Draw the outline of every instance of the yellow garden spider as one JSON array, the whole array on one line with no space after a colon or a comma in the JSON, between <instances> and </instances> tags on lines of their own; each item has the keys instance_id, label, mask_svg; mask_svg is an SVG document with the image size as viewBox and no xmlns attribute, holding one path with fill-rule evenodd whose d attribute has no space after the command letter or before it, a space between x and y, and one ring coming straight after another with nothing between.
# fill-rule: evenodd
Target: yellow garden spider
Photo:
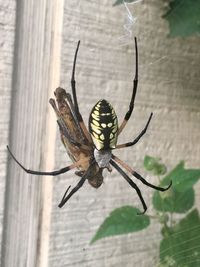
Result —
<instances>
[{"instance_id":1,"label":"yellow garden spider","mask_svg":"<svg viewBox=\"0 0 200 267\"><path fill-rule=\"evenodd\" d=\"M144 211L140 214L146 213L147 207L141 193L139 188L137 186L122 169L123 168L133 176L144 184L159 191L164 191L169 189L172 185L172 181L167 188L163 188L153 185L148 182L139 174L111 152L115 149L123 148L135 145L145 133L151 120L153 114L152 112L144 128L136 138L130 142L117 145L117 139L119 135L125 127L133 111L138 81L138 57L137 40L135 37L136 66L135 77L133 83L133 90L129 108L125 116L123 121L119 127L117 117L115 111L111 105L104 99L97 102L90 113L89 122L89 133L86 127L79 110L76 93L75 70L77 55L80 43L80 40L78 43L74 58L71 82L73 101L71 95L61 88L57 88L55 92L56 102L53 98L49 101L53 108L57 116L57 121L62 141L73 164L56 171L47 172L30 170L25 168L13 155L8 146L7 147L10 154L16 162L25 172L36 175L48 175L55 176L64 173L74 168L78 168L76 175L81 176L81 178L77 185L68 193L70 186L67 189L59 205L60 209L64 205L75 192L79 190L87 179L91 186L97 188L102 184L103 180L102 172L105 167L111 172L111 165L122 175L129 184L129 185L135 189L142 203Z\"/></svg>"}]
</instances>

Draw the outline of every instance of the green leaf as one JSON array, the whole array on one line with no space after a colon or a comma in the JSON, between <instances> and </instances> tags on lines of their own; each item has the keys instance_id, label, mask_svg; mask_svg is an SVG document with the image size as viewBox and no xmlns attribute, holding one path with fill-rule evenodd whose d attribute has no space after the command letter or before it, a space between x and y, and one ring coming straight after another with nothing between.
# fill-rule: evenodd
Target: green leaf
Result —
<instances>
[{"instance_id":1,"label":"green leaf","mask_svg":"<svg viewBox=\"0 0 200 267\"><path fill-rule=\"evenodd\" d=\"M198 0L172 0L169 5L170 9L169 10L163 17L167 19L169 23L170 31L170 37L174 37L178 36L185 37L200 33L200 1Z\"/></svg>"},{"instance_id":2,"label":"green leaf","mask_svg":"<svg viewBox=\"0 0 200 267\"><path fill-rule=\"evenodd\" d=\"M144 168L148 171L152 171L155 167L155 166L157 163L157 158L156 158L146 155L144 158Z\"/></svg>"},{"instance_id":3,"label":"green leaf","mask_svg":"<svg viewBox=\"0 0 200 267\"><path fill-rule=\"evenodd\" d=\"M184 213L192 208L194 204L194 198L195 200L194 194L194 190L191 188L184 192L180 192L176 191L172 186L170 189L164 192L160 192L156 191L153 196L153 205L156 210L164 212L169 212Z\"/></svg>"},{"instance_id":4,"label":"green leaf","mask_svg":"<svg viewBox=\"0 0 200 267\"><path fill-rule=\"evenodd\" d=\"M158 176L163 175L167 172L167 169L165 165L163 164L157 164L154 169L153 172L153 174Z\"/></svg>"},{"instance_id":5,"label":"green leaf","mask_svg":"<svg viewBox=\"0 0 200 267\"><path fill-rule=\"evenodd\" d=\"M165 165L160 163L160 159L158 158L156 158L146 155L144 159L144 168L148 171L152 171L154 175L164 175L166 173L167 169Z\"/></svg>"},{"instance_id":6,"label":"green leaf","mask_svg":"<svg viewBox=\"0 0 200 267\"><path fill-rule=\"evenodd\" d=\"M182 161L164 178L163 179L161 184L163 185L167 185L172 179L173 184L172 186L175 190L180 192L184 192L193 187L195 184L200 178L200 169L185 169L184 166L184 162Z\"/></svg>"},{"instance_id":7,"label":"green leaf","mask_svg":"<svg viewBox=\"0 0 200 267\"><path fill-rule=\"evenodd\" d=\"M166 266L183 267L195 267L200 266L200 218L197 209L191 211L188 215L177 224L174 227L170 228L169 235L162 240L160 244L160 260L162 264L166 264Z\"/></svg>"},{"instance_id":8,"label":"green leaf","mask_svg":"<svg viewBox=\"0 0 200 267\"><path fill-rule=\"evenodd\" d=\"M123 4L123 2L130 3L137 1L135 0L124 0L126 1L121 0L117 0L113 5L113 6L117 6L118 5Z\"/></svg>"},{"instance_id":9,"label":"green leaf","mask_svg":"<svg viewBox=\"0 0 200 267\"><path fill-rule=\"evenodd\" d=\"M118 208L111 212L111 213L108 218L105 219L105 220L97 231L95 235L90 242L91 244L98 240L109 236L113 236L130 233L134 232L139 231L147 227L150 223L149 217L146 215L137 215L140 211L136 208L129 206L123 206L125 207Z\"/></svg>"}]
</instances>

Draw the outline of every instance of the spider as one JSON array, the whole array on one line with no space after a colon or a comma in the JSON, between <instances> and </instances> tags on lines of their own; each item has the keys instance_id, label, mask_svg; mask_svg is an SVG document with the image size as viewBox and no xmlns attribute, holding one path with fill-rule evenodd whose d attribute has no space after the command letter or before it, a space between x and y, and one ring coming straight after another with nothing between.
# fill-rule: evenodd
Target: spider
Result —
<instances>
[{"instance_id":1,"label":"spider","mask_svg":"<svg viewBox=\"0 0 200 267\"><path fill-rule=\"evenodd\" d=\"M92 187L98 188L103 182L103 177L102 173L104 168L106 168L110 171L112 171L110 164L112 165L137 193L143 206L143 212L138 214L145 214L147 207L140 190L130 177L125 172L125 170L137 179L147 186L160 191L166 191L172 186L172 181L167 188L158 187L148 182L138 173L119 158L112 153L113 150L132 146L136 144L146 132L147 129L152 118L153 113L151 113L145 127L133 141L122 144L117 144L118 137L125 127L133 111L138 82L138 55L137 40L135 36L135 52L136 56L135 65L135 76L133 82L133 88L132 95L128 110L122 122L119 127L117 116L114 109L109 102L103 99L97 102L92 109L89 118L89 132L87 129L79 110L76 92L75 71L76 61L80 43L79 40L75 53L72 72L71 84L73 100L70 94L60 87L56 89L54 93L56 98L56 103L54 99L49 100L57 116L57 121L62 141L66 149L69 156L73 162L71 165L55 171L47 172L30 170L24 167L14 156L8 146L7 147L9 153L15 161L25 172L36 175L48 175L55 176L76 168L79 170L75 174L81 177L81 178L77 185L68 193L71 186L68 187L59 205L60 209L68 201L71 196L81 188L87 179Z\"/></svg>"}]
</instances>

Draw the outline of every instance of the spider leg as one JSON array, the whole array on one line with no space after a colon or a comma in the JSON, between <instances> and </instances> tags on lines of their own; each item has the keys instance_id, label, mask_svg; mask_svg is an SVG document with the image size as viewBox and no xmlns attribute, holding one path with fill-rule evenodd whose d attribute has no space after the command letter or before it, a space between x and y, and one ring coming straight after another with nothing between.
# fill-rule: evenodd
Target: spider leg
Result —
<instances>
[{"instance_id":1,"label":"spider leg","mask_svg":"<svg viewBox=\"0 0 200 267\"><path fill-rule=\"evenodd\" d=\"M78 120L83 131L89 142L89 143L93 143L90 135L86 127L82 117L80 113L78 104L77 100L76 89L75 72L76 62L78 50L79 50L80 41L79 39L77 46L74 58L73 68L72 73L71 82L72 92L74 104L75 112Z\"/></svg>"},{"instance_id":2,"label":"spider leg","mask_svg":"<svg viewBox=\"0 0 200 267\"><path fill-rule=\"evenodd\" d=\"M90 150L91 148L89 146L76 141L71 135L68 130L64 121L61 114L60 113L57 107L54 99L50 99L49 102L53 108L57 116L57 122L59 126L60 131L69 141L71 143L78 147L86 150ZM69 98L70 95L68 94L66 94L67 99L71 100L71 97ZM74 117L75 119L76 122L76 117ZM79 127L78 125L77 127Z\"/></svg>"},{"instance_id":3,"label":"spider leg","mask_svg":"<svg viewBox=\"0 0 200 267\"><path fill-rule=\"evenodd\" d=\"M135 36L135 49L136 59L135 66L136 64L135 69L135 77L133 83L133 90L131 100L129 105L129 109L126 114L122 123L119 128L118 133L119 134L120 134L126 125L132 113L134 107L134 103L137 90L138 80L138 55L137 40Z\"/></svg>"},{"instance_id":4,"label":"spider leg","mask_svg":"<svg viewBox=\"0 0 200 267\"><path fill-rule=\"evenodd\" d=\"M74 113L74 105L72 101L72 99L70 93L66 93L66 97L72 112L73 113ZM73 114L73 115L74 115L75 114Z\"/></svg>"},{"instance_id":5,"label":"spider leg","mask_svg":"<svg viewBox=\"0 0 200 267\"><path fill-rule=\"evenodd\" d=\"M77 118L74 105L72 101L71 95L68 93L66 93L66 95L67 101L70 107L73 117L78 129L79 129L80 132L84 139L86 139L88 141L87 137L84 135L83 130L80 125L80 123Z\"/></svg>"},{"instance_id":6,"label":"spider leg","mask_svg":"<svg viewBox=\"0 0 200 267\"><path fill-rule=\"evenodd\" d=\"M63 134L69 141L71 143L78 147L83 149L86 150L91 150L91 147L87 145L80 143L74 140L70 133L69 132L67 128L62 119L58 119L60 120L57 120L57 122L59 126L60 130Z\"/></svg>"},{"instance_id":7,"label":"spider leg","mask_svg":"<svg viewBox=\"0 0 200 267\"><path fill-rule=\"evenodd\" d=\"M83 176L76 186L72 189L68 195L67 194L71 186L69 186L64 195L59 205L57 206L60 208L62 208L64 205L74 193L78 191L83 185L86 179L86 178L87 177Z\"/></svg>"},{"instance_id":8,"label":"spider leg","mask_svg":"<svg viewBox=\"0 0 200 267\"><path fill-rule=\"evenodd\" d=\"M135 145L146 132L150 122L153 115L153 113L151 113L149 118L144 128L136 138L131 142L130 142L123 144L117 145L115 149L117 149L131 146Z\"/></svg>"},{"instance_id":9,"label":"spider leg","mask_svg":"<svg viewBox=\"0 0 200 267\"><path fill-rule=\"evenodd\" d=\"M67 114L72 116L78 130L82 137L82 139L86 139L84 135L83 137L83 132L81 128L78 120L76 115L74 105L72 101L71 95L65 91L66 90L60 87L59 87L55 90L54 94L58 103L58 107L60 104L61 109L64 110L63 109L66 105L66 114L64 115L68 115ZM63 119L63 111L62 112L59 110L58 109L55 100L51 98L49 101L49 102L53 108L56 114L59 119ZM71 114L69 113L71 112ZM69 111L70 109L70 112Z\"/></svg>"},{"instance_id":10,"label":"spider leg","mask_svg":"<svg viewBox=\"0 0 200 267\"><path fill-rule=\"evenodd\" d=\"M130 167L124 162L114 155L112 155L112 158L124 168L129 172L136 178L141 181L141 182L149 187L150 187L159 191L164 191L168 190L171 186L172 184L172 180L170 183L166 188L159 187L151 184L147 182L144 178Z\"/></svg>"},{"instance_id":11,"label":"spider leg","mask_svg":"<svg viewBox=\"0 0 200 267\"><path fill-rule=\"evenodd\" d=\"M87 170L81 178L77 185L72 189L68 195L67 194L70 188L70 185L67 189L59 205L57 206L60 208L62 208L72 195L78 191L83 185L85 181L87 178L88 174L90 170L90 169L94 163L96 161L93 161L90 166L89 166Z\"/></svg>"},{"instance_id":12,"label":"spider leg","mask_svg":"<svg viewBox=\"0 0 200 267\"><path fill-rule=\"evenodd\" d=\"M143 198L140 190L137 186L128 176L117 164L118 163L114 162L111 158L110 164L122 175L129 184L129 185L135 189L142 203L144 211L140 213L137 214L140 215L141 215L145 213L147 209L146 203L145 202Z\"/></svg>"},{"instance_id":13,"label":"spider leg","mask_svg":"<svg viewBox=\"0 0 200 267\"><path fill-rule=\"evenodd\" d=\"M78 162L75 163L71 165L60 169L55 171L48 172L38 171L30 170L24 167L15 157L12 153L9 147L7 146L8 151L11 156L18 165L27 173L37 175L43 175L56 176L60 174L65 173L74 168L77 167L78 164L79 166Z\"/></svg>"}]
</instances>

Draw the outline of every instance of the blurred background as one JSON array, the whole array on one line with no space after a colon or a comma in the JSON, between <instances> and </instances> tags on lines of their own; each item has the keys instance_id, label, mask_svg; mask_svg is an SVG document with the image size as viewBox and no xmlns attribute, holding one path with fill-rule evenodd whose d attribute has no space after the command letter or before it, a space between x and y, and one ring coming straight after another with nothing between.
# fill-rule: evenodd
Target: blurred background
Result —
<instances>
[{"instance_id":1,"label":"blurred background","mask_svg":"<svg viewBox=\"0 0 200 267\"><path fill-rule=\"evenodd\" d=\"M81 40L76 69L76 78L77 94L80 110L86 123L92 108L98 100L104 98L113 105L120 123L128 109L131 96L135 71L135 57L134 36L137 36L139 57L139 81L134 111L125 129L119 138L119 143L131 142L144 127L151 112L154 114L147 132L139 143L133 147L118 150L114 153L153 184L159 185L158 177L144 169L143 162L146 154L162 160L170 172L181 160L185 160L185 168L197 170L195 184L200 177L198 170L200 166L200 54L199 23L200 5L193 1L130 1L126 3L119 1L114 5L114 1L108 0L99 1L61 0L38 1L40 0L20 1L7 0L0 2L0 15L1 52L0 63L0 119L1 123L0 140L0 223L1 267L37 267L89 266L110 267L132 266L149 267L153 266L196 267L200 266L200 230L198 218L191 231L195 228L196 242L191 251L185 248L186 252L195 252L195 260L185 261L184 253L178 257L186 263L178 265L172 254L163 261L159 253L162 236L161 225L154 219L144 230L102 239L90 245L91 240L102 223L114 209L127 205L143 210L138 195L116 171L110 173L104 171L104 184L97 190L86 183L61 210L57 207L68 185L75 186L79 179L72 171L56 177L45 177L28 175L9 157L6 148L7 143L16 157L26 167L35 170L53 170L70 165L71 162L61 142L56 121L56 117L48 102L56 87L60 86L71 92L71 74L74 55L78 40ZM154 190L137 181L148 208L147 214L150 218L155 216L155 207L152 203ZM175 218L181 218L190 213L189 208L200 210L200 182L194 186L194 196L193 204L181 214L176 214ZM168 248L173 251L173 247L169 241Z\"/></svg>"}]
</instances>

